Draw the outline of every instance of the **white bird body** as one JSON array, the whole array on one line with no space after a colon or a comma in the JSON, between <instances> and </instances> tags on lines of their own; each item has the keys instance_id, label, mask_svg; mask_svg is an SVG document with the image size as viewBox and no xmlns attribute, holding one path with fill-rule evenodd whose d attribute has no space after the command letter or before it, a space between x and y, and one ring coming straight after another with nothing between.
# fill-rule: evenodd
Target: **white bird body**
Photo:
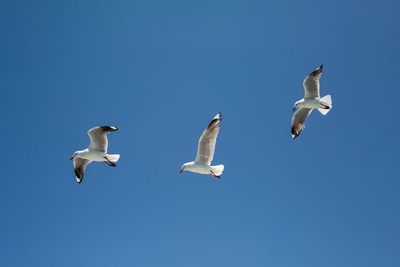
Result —
<instances>
[{"instance_id":1,"label":"white bird body","mask_svg":"<svg viewBox=\"0 0 400 267\"><path fill-rule=\"evenodd\" d=\"M213 159L217 137L219 132L221 119L221 115L219 112L212 120L204 131L199 140L198 145L198 149L197 153L196 160L191 162L188 162L182 165L180 172L187 171L202 174L211 175L218 179L219 179L222 174L224 169L224 165L210 166Z\"/></svg>"},{"instance_id":2,"label":"white bird body","mask_svg":"<svg viewBox=\"0 0 400 267\"><path fill-rule=\"evenodd\" d=\"M73 161L74 169L77 182L81 183L83 179L86 167L89 164L93 161L98 162L106 162L109 166L116 167L115 161L116 162L119 160L120 156L119 154L107 154L108 144L108 140L107 136L110 132L117 131L119 128L112 126L100 126L89 129L87 133L90 139L90 143L89 148L75 152L71 158Z\"/></svg>"},{"instance_id":3,"label":"white bird body","mask_svg":"<svg viewBox=\"0 0 400 267\"><path fill-rule=\"evenodd\" d=\"M296 102L296 104L295 104L297 108L306 108L313 109L318 108L316 109L327 107L325 106L329 106L327 104L320 100L320 98L304 98Z\"/></svg>"},{"instance_id":4,"label":"white bird body","mask_svg":"<svg viewBox=\"0 0 400 267\"><path fill-rule=\"evenodd\" d=\"M91 150L87 149L80 151L79 150L76 154L76 157L93 161L100 162L106 161L105 157L106 157L107 154L101 151Z\"/></svg>"},{"instance_id":5,"label":"white bird body","mask_svg":"<svg viewBox=\"0 0 400 267\"><path fill-rule=\"evenodd\" d=\"M88 148L81 151L77 151L76 153L76 157L92 161L100 162L104 162L108 160L112 162L117 162L119 158L119 155L117 154L108 154L103 151L90 149L91 148Z\"/></svg>"},{"instance_id":6,"label":"white bird body","mask_svg":"<svg viewBox=\"0 0 400 267\"><path fill-rule=\"evenodd\" d=\"M214 173L214 175L219 176L222 174L224 166L223 165L219 165L213 166L209 165L199 162L192 161L184 164L184 169L191 172L208 175L212 173Z\"/></svg>"}]
</instances>

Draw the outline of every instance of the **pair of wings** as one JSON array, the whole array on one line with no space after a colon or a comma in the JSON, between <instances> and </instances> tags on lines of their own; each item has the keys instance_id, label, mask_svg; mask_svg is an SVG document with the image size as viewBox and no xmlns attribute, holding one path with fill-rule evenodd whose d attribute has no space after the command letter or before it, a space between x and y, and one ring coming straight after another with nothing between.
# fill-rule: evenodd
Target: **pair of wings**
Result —
<instances>
[{"instance_id":1,"label":"pair of wings","mask_svg":"<svg viewBox=\"0 0 400 267\"><path fill-rule=\"evenodd\" d=\"M303 85L305 92L304 98L320 98L320 79L323 69L323 65L320 65L319 67L308 75L303 82ZM294 139L299 136L301 132L305 127L305 122L308 117L311 113L313 109L303 108L299 108L294 114L292 118L291 127L292 138Z\"/></svg>"},{"instance_id":2,"label":"pair of wings","mask_svg":"<svg viewBox=\"0 0 400 267\"><path fill-rule=\"evenodd\" d=\"M204 164L210 165L213 159L215 149L216 141L220 128L220 126L222 118L221 113L218 113L211 121L208 126L204 131L199 140L198 144L198 148L197 155L195 161L196 162Z\"/></svg>"},{"instance_id":3,"label":"pair of wings","mask_svg":"<svg viewBox=\"0 0 400 267\"><path fill-rule=\"evenodd\" d=\"M95 150L107 153L108 145L108 140L107 135L111 132L117 131L119 128L112 126L100 126L89 129L87 133L90 139L90 143L89 148L91 150ZM86 167L92 161L85 159L80 158L76 156L73 161L74 169L77 182L80 183L83 179Z\"/></svg>"}]
</instances>

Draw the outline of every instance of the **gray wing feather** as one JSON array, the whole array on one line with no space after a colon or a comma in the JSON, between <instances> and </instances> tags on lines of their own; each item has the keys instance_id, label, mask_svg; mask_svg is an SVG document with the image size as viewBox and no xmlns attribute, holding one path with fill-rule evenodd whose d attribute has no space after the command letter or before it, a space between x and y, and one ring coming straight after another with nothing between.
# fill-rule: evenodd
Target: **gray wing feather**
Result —
<instances>
[{"instance_id":1,"label":"gray wing feather","mask_svg":"<svg viewBox=\"0 0 400 267\"><path fill-rule=\"evenodd\" d=\"M195 161L201 163L210 165L213 159L215 149L216 141L220 128L220 124L222 117L221 118L221 113L218 113L209 124L207 128L204 131L202 135L199 140L198 147L197 155Z\"/></svg>"},{"instance_id":2,"label":"gray wing feather","mask_svg":"<svg viewBox=\"0 0 400 267\"><path fill-rule=\"evenodd\" d=\"M320 80L319 82L323 69L323 65L320 65L319 67L307 76L303 82L303 86L305 91L305 95L304 98L319 98L320 96L320 92L319 94L320 88Z\"/></svg>"},{"instance_id":3,"label":"gray wing feather","mask_svg":"<svg viewBox=\"0 0 400 267\"><path fill-rule=\"evenodd\" d=\"M107 134L111 132L119 130L117 129L119 128L112 126L99 126L97 127L91 128L87 133L89 136L90 140L90 144L89 148L93 150L99 150L97 151L107 152L108 146L108 141Z\"/></svg>"},{"instance_id":4,"label":"gray wing feather","mask_svg":"<svg viewBox=\"0 0 400 267\"><path fill-rule=\"evenodd\" d=\"M91 161L77 157L76 156L73 160L73 162L75 174L76 179L78 183L81 183L83 179L86 167Z\"/></svg>"},{"instance_id":5,"label":"gray wing feather","mask_svg":"<svg viewBox=\"0 0 400 267\"><path fill-rule=\"evenodd\" d=\"M305 127L305 121L312 111L312 109L304 108L299 108L293 115L291 125L292 140L299 136L302 131Z\"/></svg>"}]
</instances>

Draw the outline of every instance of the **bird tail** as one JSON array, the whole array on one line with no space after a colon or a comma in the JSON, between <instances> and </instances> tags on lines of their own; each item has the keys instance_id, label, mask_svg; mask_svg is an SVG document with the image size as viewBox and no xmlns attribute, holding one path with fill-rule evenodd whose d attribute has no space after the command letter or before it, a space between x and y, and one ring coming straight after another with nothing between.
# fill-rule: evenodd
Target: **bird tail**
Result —
<instances>
[{"instance_id":1,"label":"bird tail","mask_svg":"<svg viewBox=\"0 0 400 267\"><path fill-rule=\"evenodd\" d=\"M325 107L326 106L330 108L318 108L318 110L321 114L325 115L331 110L332 106L332 100L330 95L327 95L321 98L320 99L321 105L322 103Z\"/></svg>"},{"instance_id":2,"label":"bird tail","mask_svg":"<svg viewBox=\"0 0 400 267\"><path fill-rule=\"evenodd\" d=\"M114 163L118 161L120 157L120 155L118 154L107 154L107 159L112 162Z\"/></svg>"},{"instance_id":3,"label":"bird tail","mask_svg":"<svg viewBox=\"0 0 400 267\"><path fill-rule=\"evenodd\" d=\"M224 169L224 165L221 164L221 165L212 166L212 172L217 176L218 176L222 175Z\"/></svg>"}]
</instances>

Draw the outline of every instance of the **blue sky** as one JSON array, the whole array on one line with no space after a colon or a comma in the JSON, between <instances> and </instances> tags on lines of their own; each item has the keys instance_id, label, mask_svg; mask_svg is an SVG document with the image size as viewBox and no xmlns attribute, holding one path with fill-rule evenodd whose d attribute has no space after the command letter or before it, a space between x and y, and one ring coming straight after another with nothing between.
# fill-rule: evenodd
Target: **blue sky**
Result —
<instances>
[{"instance_id":1,"label":"blue sky","mask_svg":"<svg viewBox=\"0 0 400 267\"><path fill-rule=\"evenodd\" d=\"M400 22L398 1L175 1L4 1L0 2L0 60L2 173L0 183L0 265L5 266L169 266L173 267L242 266L308 267L313 266L400 266L400 184L398 172L399 126L398 122ZM293 103L303 97L302 79L320 64L326 65L321 82L321 94L332 94L334 107L326 117L314 111L307 122L307 127L298 139L291 141L290 125ZM110 136L109 152L122 154L117 169L101 164L92 164L87 169L85 180L79 186L75 181L72 164L68 159L74 151L88 146L87 128L107 124L119 126L120 130ZM211 118L219 111L223 113L223 122L213 163L226 165L222 181L191 173L178 174L181 164L194 159L199 136Z\"/></svg>"}]
</instances>

